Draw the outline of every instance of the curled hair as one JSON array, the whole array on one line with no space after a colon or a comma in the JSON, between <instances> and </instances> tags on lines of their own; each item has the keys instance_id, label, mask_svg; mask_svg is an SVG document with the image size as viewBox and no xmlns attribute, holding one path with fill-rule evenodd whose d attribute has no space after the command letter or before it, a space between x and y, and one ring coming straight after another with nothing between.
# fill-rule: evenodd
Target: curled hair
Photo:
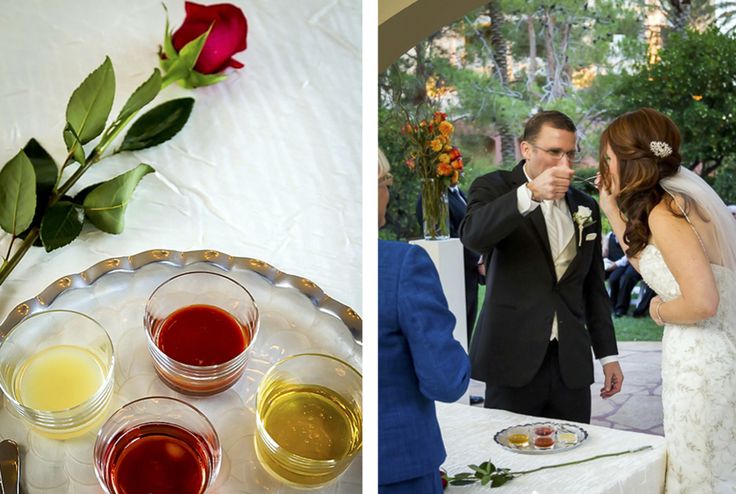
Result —
<instances>
[{"instance_id":1,"label":"curled hair","mask_svg":"<svg viewBox=\"0 0 736 494\"><path fill-rule=\"evenodd\" d=\"M620 116L604 130L600 140L600 158L599 165L603 187L610 191L612 184L612 177L607 158L606 151L609 145L618 162L619 190L616 203L627 222L623 240L628 245L627 254L630 258L642 251L649 241L652 233L647 219L653 208L663 200L673 214L681 217L687 214L692 202L685 198L684 214L660 185L659 181L678 172L681 160L679 150L681 137L679 130L672 120L663 114L650 108L643 108ZM672 148L672 153L665 157L657 157L649 146L652 141L664 142Z\"/></svg>"}]
</instances>

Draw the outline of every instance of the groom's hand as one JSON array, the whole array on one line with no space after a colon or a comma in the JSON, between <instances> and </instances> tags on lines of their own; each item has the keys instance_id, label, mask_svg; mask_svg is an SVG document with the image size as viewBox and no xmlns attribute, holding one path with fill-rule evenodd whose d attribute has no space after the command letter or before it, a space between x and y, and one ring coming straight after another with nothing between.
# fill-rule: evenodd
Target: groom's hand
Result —
<instances>
[{"instance_id":1,"label":"groom's hand","mask_svg":"<svg viewBox=\"0 0 736 494\"><path fill-rule=\"evenodd\" d=\"M532 193L532 199L538 202L544 200L554 200L561 199L569 189L574 172L570 167L562 164L546 169L526 185Z\"/></svg>"},{"instance_id":2,"label":"groom's hand","mask_svg":"<svg viewBox=\"0 0 736 494\"><path fill-rule=\"evenodd\" d=\"M611 362L603 365L604 381L604 386L601 390L600 394L601 398L606 399L618 393L621 389L623 381L623 374L618 362Z\"/></svg>"}]
</instances>

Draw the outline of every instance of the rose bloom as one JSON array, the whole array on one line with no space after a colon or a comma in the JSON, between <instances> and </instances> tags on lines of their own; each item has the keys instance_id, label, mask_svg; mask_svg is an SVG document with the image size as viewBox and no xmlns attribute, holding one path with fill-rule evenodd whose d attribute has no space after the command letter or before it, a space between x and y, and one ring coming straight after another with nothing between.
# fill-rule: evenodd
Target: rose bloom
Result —
<instances>
[{"instance_id":1,"label":"rose bloom","mask_svg":"<svg viewBox=\"0 0 736 494\"><path fill-rule=\"evenodd\" d=\"M450 176L452 175L454 171L451 165L447 163L441 162L437 167L437 174L440 176Z\"/></svg>"},{"instance_id":2,"label":"rose bloom","mask_svg":"<svg viewBox=\"0 0 736 494\"><path fill-rule=\"evenodd\" d=\"M402 131L406 133L407 134L411 134L413 131L413 126L412 128L411 124L408 123L403 127Z\"/></svg>"},{"instance_id":3,"label":"rose bloom","mask_svg":"<svg viewBox=\"0 0 736 494\"><path fill-rule=\"evenodd\" d=\"M447 153L443 153L438 156L438 161L442 163L446 163L449 164L450 162L450 157Z\"/></svg>"},{"instance_id":4,"label":"rose bloom","mask_svg":"<svg viewBox=\"0 0 736 494\"><path fill-rule=\"evenodd\" d=\"M444 121L439 124L439 129L442 134L447 136L448 135L452 133L454 129L454 127L450 122Z\"/></svg>"},{"instance_id":5,"label":"rose bloom","mask_svg":"<svg viewBox=\"0 0 736 494\"><path fill-rule=\"evenodd\" d=\"M410 158L406 160L406 164L407 166L410 170L414 170L415 166L415 162L414 158Z\"/></svg>"},{"instance_id":6,"label":"rose bloom","mask_svg":"<svg viewBox=\"0 0 736 494\"><path fill-rule=\"evenodd\" d=\"M186 17L181 27L172 34L172 43L177 53L189 42L203 34L212 26L211 30L196 62L194 70L203 74L210 74L219 73L228 67L242 68L243 64L232 58L233 55L245 50L247 46L246 40L248 28L246 19L241 9L231 4L217 4L206 6L191 2L185 2Z\"/></svg>"},{"instance_id":7,"label":"rose bloom","mask_svg":"<svg viewBox=\"0 0 736 494\"><path fill-rule=\"evenodd\" d=\"M453 173L451 180L452 184L452 185L456 185L459 181L460 176L460 172L459 170L455 170Z\"/></svg>"},{"instance_id":8,"label":"rose bloom","mask_svg":"<svg viewBox=\"0 0 736 494\"><path fill-rule=\"evenodd\" d=\"M441 112L437 111L439 112L434 112L433 117L434 121L438 123L442 122L442 121L446 120L446 114L443 112Z\"/></svg>"},{"instance_id":9,"label":"rose bloom","mask_svg":"<svg viewBox=\"0 0 736 494\"><path fill-rule=\"evenodd\" d=\"M455 160L461 157L462 156L458 148L456 147L452 147L450 153L449 152L450 158L451 160Z\"/></svg>"},{"instance_id":10,"label":"rose bloom","mask_svg":"<svg viewBox=\"0 0 736 494\"><path fill-rule=\"evenodd\" d=\"M463 164L462 159L458 159L451 162L451 164L452 168L456 170L463 170Z\"/></svg>"},{"instance_id":11,"label":"rose bloom","mask_svg":"<svg viewBox=\"0 0 736 494\"><path fill-rule=\"evenodd\" d=\"M442 141L438 139L435 139L431 141L431 149L436 152L442 150L443 146L443 145Z\"/></svg>"}]
</instances>

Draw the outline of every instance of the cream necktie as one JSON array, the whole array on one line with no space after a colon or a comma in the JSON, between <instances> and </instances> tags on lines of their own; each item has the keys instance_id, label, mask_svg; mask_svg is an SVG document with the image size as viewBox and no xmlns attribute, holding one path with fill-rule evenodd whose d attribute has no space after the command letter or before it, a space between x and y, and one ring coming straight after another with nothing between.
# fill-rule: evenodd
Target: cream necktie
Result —
<instances>
[{"instance_id":1,"label":"cream necktie","mask_svg":"<svg viewBox=\"0 0 736 494\"><path fill-rule=\"evenodd\" d=\"M575 233L573 223L563 199L559 199L554 201L550 200L543 201L543 211L553 260L554 262L567 245L571 238Z\"/></svg>"}]
</instances>

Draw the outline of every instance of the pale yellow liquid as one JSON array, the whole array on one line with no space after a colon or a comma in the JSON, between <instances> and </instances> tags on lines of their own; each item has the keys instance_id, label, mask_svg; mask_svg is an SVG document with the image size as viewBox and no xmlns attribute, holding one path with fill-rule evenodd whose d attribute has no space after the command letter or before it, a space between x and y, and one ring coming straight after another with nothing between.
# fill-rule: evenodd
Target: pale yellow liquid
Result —
<instances>
[{"instance_id":1,"label":"pale yellow liquid","mask_svg":"<svg viewBox=\"0 0 736 494\"><path fill-rule=\"evenodd\" d=\"M103 366L97 357L91 352L81 347L62 345L45 349L24 362L16 373L14 381L15 392L19 402L29 408L46 411L59 411L73 407L86 401L93 396L102 385L104 378Z\"/></svg>"},{"instance_id":2,"label":"pale yellow liquid","mask_svg":"<svg viewBox=\"0 0 736 494\"><path fill-rule=\"evenodd\" d=\"M277 381L268 385L260 395L267 398L263 406L259 402L259 414L267 434L280 446L275 453L266 448L260 436L256 434L256 445L258 456L269 471L293 484L304 486L317 486L333 479L348 466L350 457L360 448L362 437L362 419L360 407L331 390L320 386L296 386ZM306 466L296 467L289 459L293 454L307 460ZM333 460L329 466L324 465L324 460Z\"/></svg>"}]
</instances>

